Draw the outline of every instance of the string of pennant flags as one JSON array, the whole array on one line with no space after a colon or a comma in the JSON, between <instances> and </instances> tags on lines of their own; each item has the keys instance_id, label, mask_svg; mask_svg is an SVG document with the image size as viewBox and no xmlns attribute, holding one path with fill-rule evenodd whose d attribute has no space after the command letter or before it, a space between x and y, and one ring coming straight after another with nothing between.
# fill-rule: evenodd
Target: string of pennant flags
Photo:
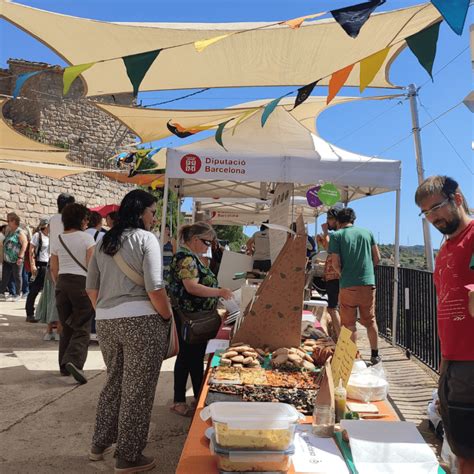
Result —
<instances>
[{"instance_id":1,"label":"string of pennant flags","mask_svg":"<svg viewBox=\"0 0 474 474\"><path fill-rule=\"evenodd\" d=\"M181 139L205 130L216 129L215 140L225 149L222 139L223 132L228 123L233 122L233 132L242 121L262 109L261 126L264 127L269 117L283 98L296 93L294 108L302 104L310 95L320 81L330 76L327 99L327 105L334 99L346 82L356 64L360 66L360 77L359 88L361 93L369 86L384 63L391 48L400 42L404 41L433 81L432 72L441 20L436 23L415 34L397 42L392 42L378 52L301 87L269 102L219 124L207 126L203 125L186 128L177 123L168 122L168 130ZM100 60L64 68L63 73L63 96L67 94L74 81L84 72L99 63L122 59L133 89L134 97L138 94L139 88L149 69L162 51L193 44L198 54L210 46L231 36L280 25L296 29L300 28L305 21L312 20L330 13L343 30L352 38L357 38L362 28L376 8L385 3L386 0L372 0L366 2L338 9L313 14L245 30L241 30L207 39L190 42L125 56ZM461 36L469 7L469 0L430 0L456 34ZM46 71L42 70L18 75L13 92L13 98L17 98L25 82L32 77Z\"/></svg>"}]
</instances>

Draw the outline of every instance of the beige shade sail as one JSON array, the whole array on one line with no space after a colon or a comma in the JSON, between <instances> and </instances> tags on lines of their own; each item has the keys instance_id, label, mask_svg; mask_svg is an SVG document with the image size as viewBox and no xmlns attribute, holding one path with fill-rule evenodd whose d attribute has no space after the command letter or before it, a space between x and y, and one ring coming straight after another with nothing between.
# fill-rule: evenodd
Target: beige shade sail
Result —
<instances>
[{"instance_id":1,"label":"beige shade sail","mask_svg":"<svg viewBox=\"0 0 474 474\"><path fill-rule=\"evenodd\" d=\"M320 85L328 84L331 73L357 62L387 47L392 46L384 64L371 83L371 87L394 88L388 77L389 67L401 50L406 47L405 39L441 19L441 15L430 2L403 9L373 14L362 29L357 39L350 38L333 19L308 22L296 31L281 25L230 36L198 53L193 44L162 51L148 72L140 87L141 91L211 87L278 86L301 86L322 78ZM128 55L210 38L266 25L262 23L112 23L72 17L0 0L0 16L27 32L54 50L70 64L77 65L112 58L118 59L97 64L82 74L87 86L87 96L111 93L130 92L132 88L121 57ZM346 83L347 86L359 86L359 65L355 65Z\"/></svg>"},{"instance_id":2,"label":"beige shade sail","mask_svg":"<svg viewBox=\"0 0 474 474\"><path fill-rule=\"evenodd\" d=\"M66 166L57 165L45 163L20 161L6 161L0 160L0 169L17 171L27 173L29 173L56 179L61 179L65 177L83 173L96 171L96 170L84 167Z\"/></svg>"},{"instance_id":3,"label":"beige shade sail","mask_svg":"<svg viewBox=\"0 0 474 474\"><path fill-rule=\"evenodd\" d=\"M272 99L265 99L240 104L224 109L198 110L156 109L111 105L98 103L94 104L121 122L140 138L143 143L159 140L172 135L167 126L168 121L176 122L185 127L216 125L229 119L234 118L251 111L257 107L262 107ZM316 119L324 110L335 105L358 100L386 100L401 97L398 93L397 95L379 96L363 98L355 97L336 97L330 104L326 106L326 97L311 97L293 111L295 97L282 99L279 106L285 109L299 122L313 133L317 133L316 126Z\"/></svg>"},{"instance_id":4,"label":"beige shade sail","mask_svg":"<svg viewBox=\"0 0 474 474\"><path fill-rule=\"evenodd\" d=\"M71 164L72 162L66 158L69 153L60 148L38 142L29 138L13 129L6 121L2 111L3 106L8 99L0 100L0 160L5 160L37 162L56 164Z\"/></svg>"}]
</instances>

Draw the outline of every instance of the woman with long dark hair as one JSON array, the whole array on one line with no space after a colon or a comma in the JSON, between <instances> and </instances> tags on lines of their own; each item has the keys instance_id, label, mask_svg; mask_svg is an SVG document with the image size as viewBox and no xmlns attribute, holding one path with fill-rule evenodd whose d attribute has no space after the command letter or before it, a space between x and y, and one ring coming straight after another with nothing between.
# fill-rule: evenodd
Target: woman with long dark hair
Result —
<instances>
[{"instance_id":1,"label":"woman with long dark hair","mask_svg":"<svg viewBox=\"0 0 474 474\"><path fill-rule=\"evenodd\" d=\"M150 230L155 223L156 197L142 190L135 190L128 193L121 202L116 223L104 236L91 259L87 281L87 291L96 311L96 323L99 342L107 368L107 380L99 397L95 428L89 458L94 461L102 460L104 453L110 451L112 443L116 443L115 453L116 461L115 472L139 472L151 470L155 465L155 460L142 454L146 444L155 392L162 361L167 351L168 335L172 313L162 278L162 263L160 245Z\"/></svg>"}]
</instances>

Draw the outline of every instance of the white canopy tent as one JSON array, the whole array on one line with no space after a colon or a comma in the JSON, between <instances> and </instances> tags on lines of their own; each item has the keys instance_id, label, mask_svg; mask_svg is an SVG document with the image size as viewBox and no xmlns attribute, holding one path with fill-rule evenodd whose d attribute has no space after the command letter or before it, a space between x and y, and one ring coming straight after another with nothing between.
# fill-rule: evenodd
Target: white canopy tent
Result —
<instances>
[{"instance_id":1,"label":"white canopy tent","mask_svg":"<svg viewBox=\"0 0 474 474\"><path fill-rule=\"evenodd\" d=\"M164 199L164 217L166 211L169 186L173 187L181 196L217 198L232 197L253 197L267 199L272 183L293 182L299 195L309 186L325 181L332 182L342 190L342 201L347 202L356 198L380 193L396 191L395 248L399 249L401 163L357 154L338 148L312 133L282 108L276 108L262 128L261 123L262 112L260 111L234 129L223 130L222 139L225 149L212 137L181 147L168 149ZM398 305L398 251L395 251L394 271L393 327L396 328ZM162 236L166 218L162 219Z\"/></svg>"}]
</instances>

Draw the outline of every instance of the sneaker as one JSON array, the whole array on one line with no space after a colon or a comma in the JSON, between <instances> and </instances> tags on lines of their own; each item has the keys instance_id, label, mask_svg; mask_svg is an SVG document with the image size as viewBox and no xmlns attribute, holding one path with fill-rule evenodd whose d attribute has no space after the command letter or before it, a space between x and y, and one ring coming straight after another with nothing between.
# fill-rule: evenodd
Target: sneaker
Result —
<instances>
[{"instance_id":1,"label":"sneaker","mask_svg":"<svg viewBox=\"0 0 474 474\"><path fill-rule=\"evenodd\" d=\"M115 466L115 473L135 473L148 471L154 468L156 465L155 459L141 455L135 462L129 462L123 459L117 458Z\"/></svg>"},{"instance_id":2,"label":"sneaker","mask_svg":"<svg viewBox=\"0 0 474 474\"><path fill-rule=\"evenodd\" d=\"M50 334L52 334L52 339L50 340L59 341L60 341L60 334L56 331L58 330L52 330L54 331Z\"/></svg>"},{"instance_id":3,"label":"sneaker","mask_svg":"<svg viewBox=\"0 0 474 474\"><path fill-rule=\"evenodd\" d=\"M91 449L89 455L89 460L94 461L101 461L104 459L104 455L105 455L112 452L113 451L113 447L112 446L100 447L92 444Z\"/></svg>"},{"instance_id":4,"label":"sneaker","mask_svg":"<svg viewBox=\"0 0 474 474\"><path fill-rule=\"evenodd\" d=\"M48 332L44 334L43 341L49 341L54 340L54 334L52 333L48 333Z\"/></svg>"},{"instance_id":5,"label":"sneaker","mask_svg":"<svg viewBox=\"0 0 474 474\"><path fill-rule=\"evenodd\" d=\"M27 315L26 322L29 323L38 323L39 321L33 318L35 317L33 316L28 317Z\"/></svg>"},{"instance_id":6,"label":"sneaker","mask_svg":"<svg viewBox=\"0 0 474 474\"><path fill-rule=\"evenodd\" d=\"M85 376L83 371L75 366L73 363L70 362L65 365L65 369L72 375L77 382L81 384L85 384L87 383L87 379Z\"/></svg>"},{"instance_id":7,"label":"sneaker","mask_svg":"<svg viewBox=\"0 0 474 474\"><path fill-rule=\"evenodd\" d=\"M12 296L9 298L7 298L7 301L12 302L20 302L21 298L18 294L17 296Z\"/></svg>"},{"instance_id":8,"label":"sneaker","mask_svg":"<svg viewBox=\"0 0 474 474\"><path fill-rule=\"evenodd\" d=\"M370 361L369 366L374 366L381 362L382 360L380 356L374 356L376 357L371 357Z\"/></svg>"},{"instance_id":9,"label":"sneaker","mask_svg":"<svg viewBox=\"0 0 474 474\"><path fill-rule=\"evenodd\" d=\"M98 342L98 338L96 333L91 333L90 336L90 341L93 342Z\"/></svg>"},{"instance_id":10,"label":"sneaker","mask_svg":"<svg viewBox=\"0 0 474 474\"><path fill-rule=\"evenodd\" d=\"M3 302L7 301L8 294L4 293L5 294L0 294L0 301L4 301Z\"/></svg>"}]
</instances>

